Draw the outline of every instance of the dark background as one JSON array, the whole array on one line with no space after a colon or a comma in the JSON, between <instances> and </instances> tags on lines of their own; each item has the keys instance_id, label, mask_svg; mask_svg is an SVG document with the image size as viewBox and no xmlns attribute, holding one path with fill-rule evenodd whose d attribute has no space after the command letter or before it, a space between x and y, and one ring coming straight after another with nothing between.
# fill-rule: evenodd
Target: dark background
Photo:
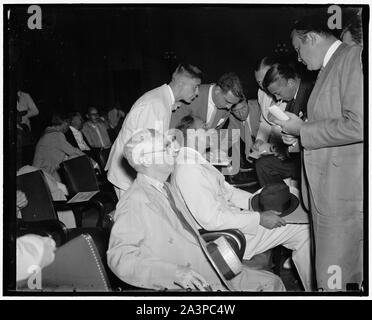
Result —
<instances>
[{"instance_id":1,"label":"dark background","mask_svg":"<svg viewBox=\"0 0 372 320\"><path fill-rule=\"evenodd\" d=\"M188 61L198 66L205 74L204 83L215 82L224 72L235 71L240 76L247 98L256 98L257 90L253 70L256 61L266 55L278 52L292 56L296 59L290 41L290 30L294 20L315 10L324 10L328 7L310 6L239 5L213 6L182 5L132 6L128 5L42 5L42 29L28 30L27 21L31 15L27 13L28 6L8 6L4 12L8 27L4 43L9 53L9 79L13 85L9 87L9 94L13 94L17 87L31 94L40 111L40 115L31 119L34 133L36 137L41 133L53 112L80 111L84 113L90 105L107 110L118 100L125 111L129 110L134 101L143 93L168 81L172 72L179 61Z\"/></svg>"}]
</instances>

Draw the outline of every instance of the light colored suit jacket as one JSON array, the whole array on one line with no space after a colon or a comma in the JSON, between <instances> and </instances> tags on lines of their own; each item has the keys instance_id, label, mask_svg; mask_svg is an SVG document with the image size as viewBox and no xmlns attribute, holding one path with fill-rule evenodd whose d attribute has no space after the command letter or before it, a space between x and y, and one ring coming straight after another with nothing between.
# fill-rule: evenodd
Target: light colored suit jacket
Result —
<instances>
[{"instance_id":1,"label":"light colored suit jacket","mask_svg":"<svg viewBox=\"0 0 372 320\"><path fill-rule=\"evenodd\" d=\"M213 84L204 84L199 87L199 93L197 97L189 104L183 103L181 107L172 113L170 128L175 128L183 117L191 113L195 116L200 118L204 121L207 122L208 103L209 91ZM217 129L221 128L228 118L230 111L226 109L217 109L213 119L209 127Z\"/></svg>"},{"instance_id":2,"label":"light colored suit jacket","mask_svg":"<svg viewBox=\"0 0 372 320\"><path fill-rule=\"evenodd\" d=\"M79 149L75 148L69 143L67 141L64 134L54 129L55 128L48 127L36 145L34 157L32 165L45 171L55 178L58 181L62 181L57 171L59 168L60 164L70 156L78 156L83 154Z\"/></svg>"},{"instance_id":3,"label":"light colored suit jacket","mask_svg":"<svg viewBox=\"0 0 372 320\"><path fill-rule=\"evenodd\" d=\"M182 148L177 158L177 164L171 180L174 187L179 191L193 216L195 217L200 227L207 230L220 230L232 228L237 228L250 235L254 236L257 232L259 226L260 216L258 212L248 211L249 205L250 193L233 187L226 182L224 176L195 150L190 148Z\"/></svg>"},{"instance_id":4,"label":"light colored suit jacket","mask_svg":"<svg viewBox=\"0 0 372 320\"><path fill-rule=\"evenodd\" d=\"M171 208L166 196L150 184L144 175L139 174L128 191L122 196L117 205L107 253L108 264L111 269L121 280L134 286L159 290L166 289L181 289L174 282L176 278L175 273L178 266L188 266L203 276L211 286L213 290L225 290L214 270L205 256L197 240L185 229ZM244 265L240 274L230 281L231 286L236 290L261 291L286 291L281 279L269 272L258 270L250 270ZM177 195L176 191L172 190L177 208L183 212L187 209Z\"/></svg>"},{"instance_id":5,"label":"light colored suit jacket","mask_svg":"<svg viewBox=\"0 0 372 320\"><path fill-rule=\"evenodd\" d=\"M168 130L171 116L172 104L171 96L166 84L154 89L146 93L138 99L132 107L126 118L120 131L113 145L105 168L108 172L107 176L108 180L118 188L123 190L127 190L133 181L135 174L123 157L123 150L126 143L130 139L134 132L140 129L151 128L162 131Z\"/></svg>"},{"instance_id":6,"label":"light colored suit jacket","mask_svg":"<svg viewBox=\"0 0 372 320\"><path fill-rule=\"evenodd\" d=\"M307 109L309 121L302 126L300 134L302 144L304 148L304 163L310 191L314 199L317 211L325 215L337 215L346 219L350 218L350 213L354 213L359 220L359 213L363 212L363 78L361 60L361 47L341 44L332 56L324 69L320 74L309 99ZM306 197L306 188L302 192Z\"/></svg>"}]
</instances>

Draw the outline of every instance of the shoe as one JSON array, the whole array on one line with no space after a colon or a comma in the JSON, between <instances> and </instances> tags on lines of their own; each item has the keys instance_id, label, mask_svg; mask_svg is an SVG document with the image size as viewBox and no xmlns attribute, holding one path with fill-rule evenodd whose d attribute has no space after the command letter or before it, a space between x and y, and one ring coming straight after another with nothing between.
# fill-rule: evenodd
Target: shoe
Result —
<instances>
[{"instance_id":1,"label":"shoe","mask_svg":"<svg viewBox=\"0 0 372 320\"><path fill-rule=\"evenodd\" d=\"M225 180L230 184L234 186L250 186L254 185L258 183L256 176L254 172L242 172L235 175L227 175L225 176Z\"/></svg>"},{"instance_id":2,"label":"shoe","mask_svg":"<svg viewBox=\"0 0 372 320\"><path fill-rule=\"evenodd\" d=\"M254 170L254 166L253 163L252 163L248 161L242 157L240 163L240 167L239 171L242 172L250 172Z\"/></svg>"}]
</instances>

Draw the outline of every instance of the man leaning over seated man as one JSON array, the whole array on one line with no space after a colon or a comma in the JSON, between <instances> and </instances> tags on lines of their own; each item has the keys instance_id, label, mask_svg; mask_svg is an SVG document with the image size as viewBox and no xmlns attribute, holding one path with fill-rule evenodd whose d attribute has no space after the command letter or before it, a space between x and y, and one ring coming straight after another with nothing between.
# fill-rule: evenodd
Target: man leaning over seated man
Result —
<instances>
[{"instance_id":1,"label":"man leaning over seated man","mask_svg":"<svg viewBox=\"0 0 372 320\"><path fill-rule=\"evenodd\" d=\"M271 210L256 212L249 207L249 201L252 195L248 192L233 187L225 181L225 177L205 159L208 142L208 133L205 129L205 123L199 118L188 116L181 120L178 128L186 139L184 144L194 148L182 148L176 160L176 166L172 176L172 184L179 192L200 227L207 230L240 229L245 235L247 243L244 259L249 260L255 255L266 251L276 246L281 245L293 250L292 257L304 287L306 291L311 291L310 237L308 224L287 224L285 220L279 216L279 212ZM197 150L195 150L195 140L187 138L194 136L185 134L190 128L197 138ZM299 206L297 210L302 210Z\"/></svg>"},{"instance_id":2,"label":"man leaning over seated man","mask_svg":"<svg viewBox=\"0 0 372 320\"><path fill-rule=\"evenodd\" d=\"M244 266L239 274L232 279L227 281L219 277L220 273L212 265L198 237L185 227L184 221L179 217L181 213L189 223L189 227L194 223L182 201L166 181L174 168L174 160L177 153L171 141L165 138L163 134L153 129L142 129L133 135L124 146L124 156L137 172L137 177L129 189L120 199L117 206L107 254L109 267L121 280L136 287L160 290L190 289L204 291L208 290L280 291L285 291L285 287L279 277L267 271L251 270ZM193 225L192 230L197 230Z\"/></svg>"}]
</instances>

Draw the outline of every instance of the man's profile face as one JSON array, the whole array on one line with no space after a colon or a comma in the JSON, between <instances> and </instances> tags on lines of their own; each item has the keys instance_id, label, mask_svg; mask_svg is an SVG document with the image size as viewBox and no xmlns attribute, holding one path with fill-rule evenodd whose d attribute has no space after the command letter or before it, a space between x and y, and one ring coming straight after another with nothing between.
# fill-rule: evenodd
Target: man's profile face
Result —
<instances>
[{"instance_id":1,"label":"man's profile face","mask_svg":"<svg viewBox=\"0 0 372 320\"><path fill-rule=\"evenodd\" d=\"M191 103L198 95L199 91L199 87L201 83L201 80L197 78L184 77L182 80L181 100L185 101L187 103Z\"/></svg>"},{"instance_id":2,"label":"man's profile face","mask_svg":"<svg viewBox=\"0 0 372 320\"><path fill-rule=\"evenodd\" d=\"M224 93L221 88L217 87L215 87L215 100L217 101L213 101L218 109L226 109L230 110L235 104L239 103L241 99L237 97L230 91Z\"/></svg>"},{"instance_id":3,"label":"man's profile face","mask_svg":"<svg viewBox=\"0 0 372 320\"><path fill-rule=\"evenodd\" d=\"M314 33L307 33L304 39L301 39L298 33L294 31L292 39L292 44L298 55L298 61L303 63L307 68L309 70L319 70L322 66L324 56L321 56L319 51L317 38Z\"/></svg>"},{"instance_id":4,"label":"man's profile face","mask_svg":"<svg viewBox=\"0 0 372 320\"><path fill-rule=\"evenodd\" d=\"M275 97L277 101L283 100L284 101L290 101L294 98L296 91L297 88L293 79L288 80L284 79L279 79L279 80L272 83L267 88L270 93L271 94Z\"/></svg>"},{"instance_id":5,"label":"man's profile face","mask_svg":"<svg viewBox=\"0 0 372 320\"><path fill-rule=\"evenodd\" d=\"M62 133L66 133L67 132L69 127L68 122L67 123L66 121L62 123L61 126L61 131Z\"/></svg>"}]
</instances>

